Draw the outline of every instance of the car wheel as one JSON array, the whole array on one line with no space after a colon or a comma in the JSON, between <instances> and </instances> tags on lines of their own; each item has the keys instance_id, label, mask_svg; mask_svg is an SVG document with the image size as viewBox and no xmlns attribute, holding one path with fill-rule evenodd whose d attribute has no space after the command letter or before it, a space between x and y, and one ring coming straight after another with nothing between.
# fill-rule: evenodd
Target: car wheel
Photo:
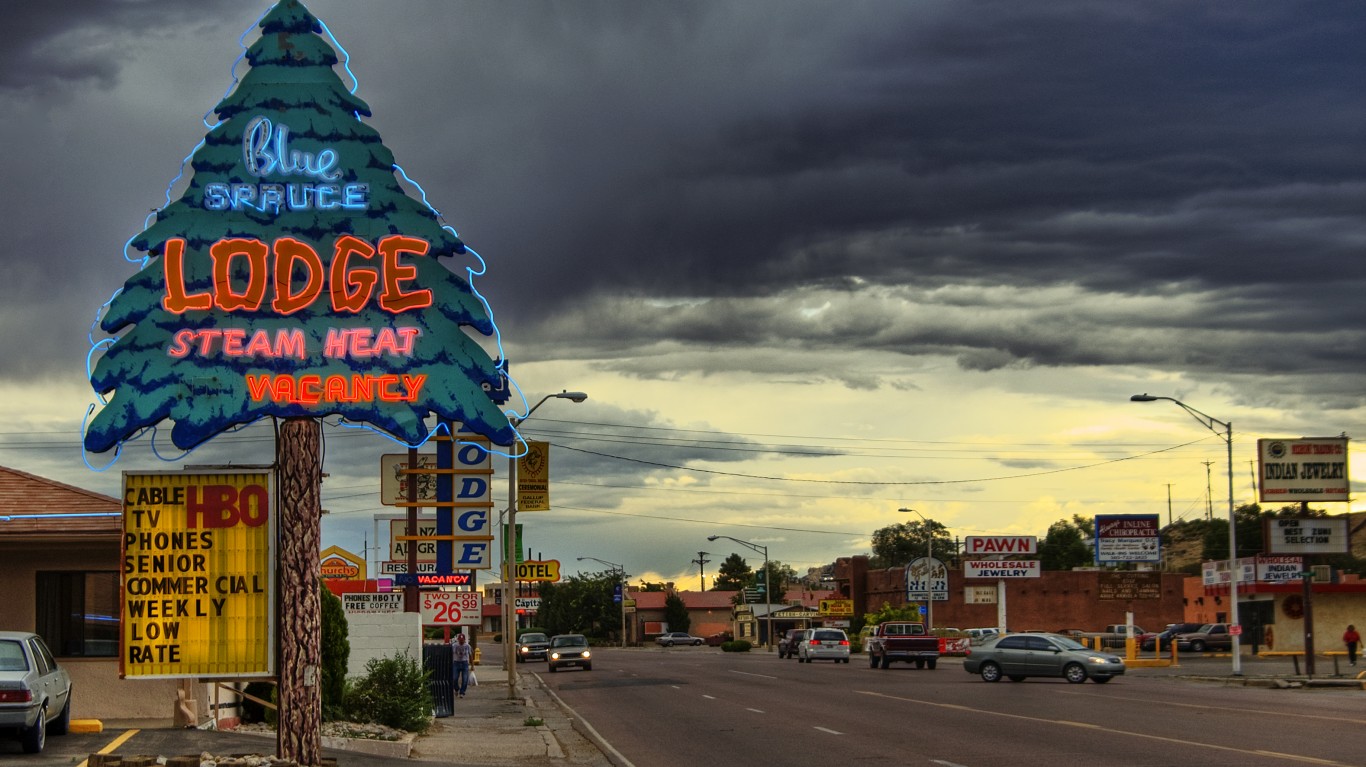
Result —
<instances>
[{"instance_id":1,"label":"car wheel","mask_svg":"<svg viewBox=\"0 0 1366 767\"><path fill-rule=\"evenodd\" d=\"M22 748L25 753L41 753L45 747L46 735L46 707L39 711L38 718L33 726L23 730L21 736Z\"/></svg>"},{"instance_id":2,"label":"car wheel","mask_svg":"<svg viewBox=\"0 0 1366 767\"><path fill-rule=\"evenodd\" d=\"M870 668L878 668L878 659L876 655L869 654L870 662Z\"/></svg>"},{"instance_id":3,"label":"car wheel","mask_svg":"<svg viewBox=\"0 0 1366 767\"><path fill-rule=\"evenodd\" d=\"M924 669L925 665L925 660L915 660L915 667L918 669Z\"/></svg>"},{"instance_id":4,"label":"car wheel","mask_svg":"<svg viewBox=\"0 0 1366 767\"><path fill-rule=\"evenodd\" d=\"M1106 677L1097 676L1091 678L1095 683L1102 684L1108 683L1113 677L1104 676Z\"/></svg>"},{"instance_id":5,"label":"car wheel","mask_svg":"<svg viewBox=\"0 0 1366 767\"><path fill-rule=\"evenodd\" d=\"M1075 663L1070 663L1063 670L1064 676L1069 683L1078 684L1085 682L1088 676L1086 670L1081 664Z\"/></svg>"},{"instance_id":6,"label":"car wheel","mask_svg":"<svg viewBox=\"0 0 1366 767\"><path fill-rule=\"evenodd\" d=\"M881 657L880 665L881 669L886 670L890 668L891 662L888 656L885 655Z\"/></svg>"},{"instance_id":7,"label":"car wheel","mask_svg":"<svg viewBox=\"0 0 1366 767\"><path fill-rule=\"evenodd\" d=\"M695 646L700 646L702 643L701 639L693 642L694 647Z\"/></svg>"},{"instance_id":8,"label":"car wheel","mask_svg":"<svg viewBox=\"0 0 1366 767\"><path fill-rule=\"evenodd\" d=\"M1009 675L1008 679L1013 682L1023 682L1027 677L1024 675Z\"/></svg>"},{"instance_id":9,"label":"car wheel","mask_svg":"<svg viewBox=\"0 0 1366 767\"><path fill-rule=\"evenodd\" d=\"M984 681L994 683L999 682L1002 677L1001 669L995 662L985 662L980 669L980 676Z\"/></svg>"},{"instance_id":10,"label":"car wheel","mask_svg":"<svg viewBox=\"0 0 1366 767\"><path fill-rule=\"evenodd\" d=\"M1205 652L1206 646L1204 642L1200 640L1196 640L1191 643L1191 650L1195 652Z\"/></svg>"},{"instance_id":11,"label":"car wheel","mask_svg":"<svg viewBox=\"0 0 1366 767\"><path fill-rule=\"evenodd\" d=\"M931 659L927 661L927 666L929 670L935 670L937 667L937 659Z\"/></svg>"},{"instance_id":12,"label":"car wheel","mask_svg":"<svg viewBox=\"0 0 1366 767\"><path fill-rule=\"evenodd\" d=\"M551 674L557 672L557 668L554 664L549 664L548 666L548 670Z\"/></svg>"},{"instance_id":13,"label":"car wheel","mask_svg":"<svg viewBox=\"0 0 1366 767\"><path fill-rule=\"evenodd\" d=\"M65 705L60 715L49 724L49 734L54 735L64 735L68 733L69 729L71 705L71 693L69 690Z\"/></svg>"},{"instance_id":14,"label":"car wheel","mask_svg":"<svg viewBox=\"0 0 1366 767\"><path fill-rule=\"evenodd\" d=\"M584 670L587 671L591 671L592 667L591 663L588 663L583 666Z\"/></svg>"}]
</instances>

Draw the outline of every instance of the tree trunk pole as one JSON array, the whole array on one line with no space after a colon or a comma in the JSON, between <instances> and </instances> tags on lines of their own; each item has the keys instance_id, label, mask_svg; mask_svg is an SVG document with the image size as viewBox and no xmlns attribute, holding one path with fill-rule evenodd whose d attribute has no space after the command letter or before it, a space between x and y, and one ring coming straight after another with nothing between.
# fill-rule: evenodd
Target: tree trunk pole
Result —
<instances>
[{"instance_id":1,"label":"tree trunk pole","mask_svg":"<svg viewBox=\"0 0 1366 767\"><path fill-rule=\"evenodd\" d=\"M321 630L320 573L321 459L319 422L309 418L286 418L281 424L277 449L279 481L279 540L277 607L278 699L277 756L304 765L321 765Z\"/></svg>"}]
</instances>

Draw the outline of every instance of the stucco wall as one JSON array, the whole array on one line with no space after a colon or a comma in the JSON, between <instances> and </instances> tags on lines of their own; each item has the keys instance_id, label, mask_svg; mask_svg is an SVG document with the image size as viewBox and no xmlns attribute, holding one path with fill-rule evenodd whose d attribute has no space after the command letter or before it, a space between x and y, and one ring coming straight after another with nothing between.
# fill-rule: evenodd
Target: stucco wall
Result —
<instances>
[{"instance_id":1,"label":"stucco wall","mask_svg":"<svg viewBox=\"0 0 1366 767\"><path fill-rule=\"evenodd\" d=\"M390 658L397 653L405 652L421 664L423 656L422 647L421 617L419 613L385 613L379 614L347 613L350 654L348 668L348 677L364 676L366 664L373 658Z\"/></svg>"}]
</instances>

